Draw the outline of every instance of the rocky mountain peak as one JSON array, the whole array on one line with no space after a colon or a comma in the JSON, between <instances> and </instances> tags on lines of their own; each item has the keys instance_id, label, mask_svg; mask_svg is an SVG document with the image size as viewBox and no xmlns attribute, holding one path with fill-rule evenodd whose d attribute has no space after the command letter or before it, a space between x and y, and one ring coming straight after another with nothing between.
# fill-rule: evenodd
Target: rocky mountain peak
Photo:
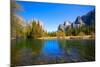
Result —
<instances>
[{"instance_id":1,"label":"rocky mountain peak","mask_svg":"<svg viewBox=\"0 0 100 67\"><path fill-rule=\"evenodd\" d=\"M84 24L83 20L82 19L80 16L78 16L75 21L75 24Z\"/></svg>"},{"instance_id":2,"label":"rocky mountain peak","mask_svg":"<svg viewBox=\"0 0 100 67\"><path fill-rule=\"evenodd\" d=\"M71 24L71 22L69 21L65 21L63 25L66 26L72 25Z\"/></svg>"},{"instance_id":3,"label":"rocky mountain peak","mask_svg":"<svg viewBox=\"0 0 100 67\"><path fill-rule=\"evenodd\" d=\"M86 14L82 16L82 20L83 20L85 24L90 25L93 23L95 23L95 10L93 10L91 11Z\"/></svg>"}]
</instances>

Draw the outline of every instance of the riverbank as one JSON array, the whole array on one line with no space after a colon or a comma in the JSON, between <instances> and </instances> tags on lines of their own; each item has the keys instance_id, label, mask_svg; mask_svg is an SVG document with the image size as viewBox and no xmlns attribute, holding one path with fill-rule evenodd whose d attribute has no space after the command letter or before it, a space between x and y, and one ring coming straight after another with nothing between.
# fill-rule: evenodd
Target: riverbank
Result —
<instances>
[{"instance_id":1,"label":"riverbank","mask_svg":"<svg viewBox=\"0 0 100 67\"><path fill-rule=\"evenodd\" d=\"M45 37L35 38L38 39L42 39L40 40L44 39L42 40L54 39L65 39L69 40L74 39L95 39L95 36L93 35L85 35L83 36L57 36L53 37L47 36L49 37ZM11 38L11 40L15 40L18 39L16 40L22 39L24 38ZM26 39L25 37L24 39Z\"/></svg>"},{"instance_id":2,"label":"riverbank","mask_svg":"<svg viewBox=\"0 0 100 67\"><path fill-rule=\"evenodd\" d=\"M67 40L74 39L95 39L94 35L92 38L92 35L86 35L84 36L69 36L57 37L41 37L36 39L46 39L44 40L49 39L69 39Z\"/></svg>"}]
</instances>

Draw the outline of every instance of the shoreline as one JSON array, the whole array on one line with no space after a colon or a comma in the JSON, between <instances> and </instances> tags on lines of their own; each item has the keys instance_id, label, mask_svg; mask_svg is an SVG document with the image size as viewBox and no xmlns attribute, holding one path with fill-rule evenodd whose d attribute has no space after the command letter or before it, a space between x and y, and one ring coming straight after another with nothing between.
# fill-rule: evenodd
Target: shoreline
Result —
<instances>
[{"instance_id":1,"label":"shoreline","mask_svg":"<svg viewBox=\"0 0 100 67\"><path fill-rule=\"evenodd\" d=\"M37 39L44 40L57 39L62 39L71 40L80 39L84 39L82 40L87 39L95 39L95 36L93 35L85 35L83 36L60 36L62 37L56 36L52 37L48 36L49 37L45 37L35 38ZM16 40L16 38L11 38L11 40Z\"/></svg>"},{"instance_id":2,"label":"shoreline","mask_svg":"<svg viewBox=\"0 0 100 67\"><path fill-rule=\"evenodd\" d=\"M91 36L93 35L86 35L82 36L69 36L57 37L58 36L54 37L41 37L36 39L42 39L46 40L51 39L69 39L67 40L76 39L94 39L96 38Z\"/></svg>"}]
</instances>

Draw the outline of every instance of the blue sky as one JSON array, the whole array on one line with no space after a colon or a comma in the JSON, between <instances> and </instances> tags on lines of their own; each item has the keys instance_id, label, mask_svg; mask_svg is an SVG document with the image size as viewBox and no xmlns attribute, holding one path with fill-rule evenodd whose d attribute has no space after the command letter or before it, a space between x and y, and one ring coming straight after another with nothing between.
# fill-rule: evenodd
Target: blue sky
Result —
<instances>
[{"instance_id":1,"label":"blue sky","mask_svg":"<svg viewBox=\"0 0 100 67\"><path fill-rule=\"evenodd\" d=\"M51 3L53 4L49 3L34 2L32 2L18 1L17 2L21 7L22 11L17 11L17 14L21 16L25 21L28 21L34 18L39 20L42 21L45 29L50 32L52 31L56 31L58 27L59 24L63 24L65 20L66 21L71 21L71 22L75 21L75 20L77 16L81 16L94 9L95 8L94 6L84 5L80 5L66 4L57 4Z\"/></svg>"}]
</instances>

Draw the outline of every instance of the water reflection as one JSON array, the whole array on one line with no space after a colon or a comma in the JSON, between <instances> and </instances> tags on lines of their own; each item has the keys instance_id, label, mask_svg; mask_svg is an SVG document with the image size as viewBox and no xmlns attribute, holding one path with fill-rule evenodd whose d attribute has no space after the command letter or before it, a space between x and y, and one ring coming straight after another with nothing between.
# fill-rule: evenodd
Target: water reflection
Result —
<instances>
[{"instance_id":1,"label":"water reflection","mask_svg":"<svg viewBox=\"0 0 100 67\"><path fill-rule=\"evenodd\" d=\"M94 61L95 59L95 41L93 40L56 40L58 39L52 40L35 40L29 39L31 40L27 39L29 40L14 40L12 41L11 50L11 64L14 65L22 65L20 66L25 65L40 64L45 64L60 63L71 62L90 61Z\"/></svg>"},{"instance_id":2,"label":"water reflection","mask_svg":"<svg viewBox=\"0 0 100 67\"><path fill-rule=\"evenodd\" d=\"M12 41L11 52L11 63L15 65L28 65L33 64L33 62L37 56L41 53L41 50L43 46L43 41L41 40L20 40L16 41Z\"/></svg>"}]
</instances>

